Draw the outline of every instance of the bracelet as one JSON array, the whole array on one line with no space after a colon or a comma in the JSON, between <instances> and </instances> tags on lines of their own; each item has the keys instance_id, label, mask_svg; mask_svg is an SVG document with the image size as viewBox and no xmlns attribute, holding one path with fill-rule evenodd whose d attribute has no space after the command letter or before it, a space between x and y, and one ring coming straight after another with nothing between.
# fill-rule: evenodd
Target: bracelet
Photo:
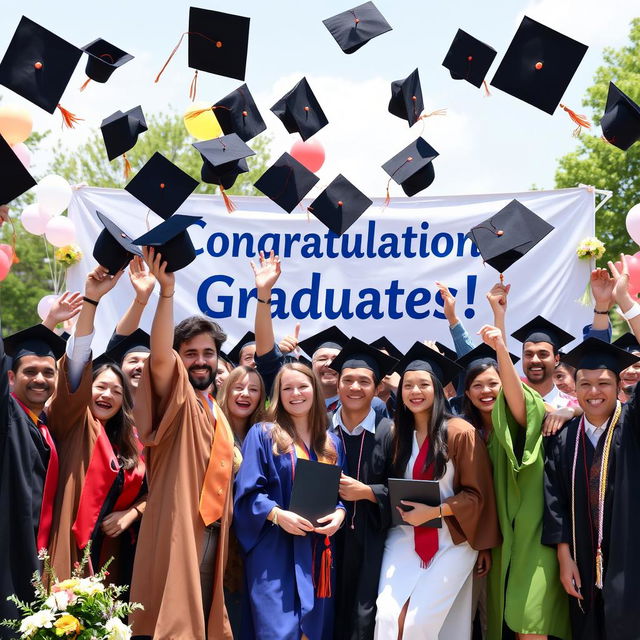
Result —
<instances>
[{"instance_id":1,"label":"bracelet","mask_svg":"<svg viewBox=\"0 0 640 640\"><path fill-rule=\"evenodd\" d=\"M278 523L278 519L277 515L278 511L278 507L275 507L273 511L273 513L272 524L275 526L279 526Z\"/></svg>"},{"instance_id":2,"label":"bracelet","mask_svg":"<svg viewBox=\"0 0 640 640\"><path fill-rule=\"evenodd\" d=\"M272 298L268 298L267 300L264 300L258 297L257 296L257 301L260 303L267 304L271 304L272 300Z\"/></svg>"},{"instance_id":3,"label":"bracelet","mask_svg":"<svg viewBox=\"0 0 640 640\"><path fill-rule=\"evenodd\" d=\"M595 314L602 315L608 315L608 310L604 311L600 311L595 308L593 310Z\"/></svg>"},{"instance_id":4,"label":"bracelet","mask_svg":"<svg viewBox=\"0 0 640 640\"><path fill-rule=\"evenodd\" d=\"M137 513L139 518L142 518L143 514L138 507L139 506L134 506L134 509Z\"/></svg>"},{"instance_id":5,"label":"bracelet","mask_svg":"<svg viewBox=\"0 0 640 640\"><path fill-rule=\"evenodd\" d=\"M139 304L139 305L146 306L147 303L146 302L142 302L140 301L136 298L135 297L135 302Z\"/></svg>"},{"instance_id":6,"label":"bracelet","mask_svg":"<svg viewBox=\"0 0 640 640\"><path fill-rule=\"evenodd\" d=\"M96 301L85 296L83 296L83 301L84 301L93 305L97 307L98 305L98 301Z\"/></svg>"},{"instance_id":7,"label":"bracelet","mask_svg":"<svg viewBox=\"0 0 640 640\"><path fill-rule=\"evenodd\" d=\"M169 295L165 295L161 293L160 292L160 297L165 298L172 298L174 295L175 291Z\"/></svg>"},{"instance_id":8,"label":"bracelet","mask_svg":"<svg viewBox=\"0 0 640 640\"><path fill-rule=\"evenodd\" d=\"M637 303L633 303L632 307L625 313L620 309L621 314L625 319L625 320L629 321L635 318L640 315L640 305Z\"/></svg>"}]
</instances>

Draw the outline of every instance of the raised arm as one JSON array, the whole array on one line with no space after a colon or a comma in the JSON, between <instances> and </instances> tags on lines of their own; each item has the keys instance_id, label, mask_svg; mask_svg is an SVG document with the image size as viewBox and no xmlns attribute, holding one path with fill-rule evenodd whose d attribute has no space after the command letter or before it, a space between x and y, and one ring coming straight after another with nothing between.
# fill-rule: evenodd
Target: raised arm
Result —
<instances>
[{"instance_id":1,"label":"raised arm","mask_svg":"<svg viewBox=\"0 0 640 640\"><path fill-rule=\"evenodd\" d=\"M621 254L621 268L620 270L609 260L608 265L612 278L614 282L613 293L614 298L628 323L636 339L640 340L640 306L637 301L631 295L628 290L629 280L629 273L628 266L625 255Z\"/></svg>"},{"instance_id":2,"label":"raised arm","mask_svg":"<svg viewBox=\"0 0 640 640\"><path fill-rule=\"evenodd\" d=\"M487 294L487 298L493 313L493 325L501 331L503 340L506 344L507 338L505 321L507 309L507 300L511 285L504 285L498 281Z\"/></svg>"},{"instance_id":3,"label":"raised arm","mask_svg":"<svg viewBox=\"0 0 640 640\"><path fill-rule=\"evenodd\" d=\"M156 279L154 275L146 269L142 258L135 256L129 265L129 277L135 293L134 299L116 326L115 333L119 336L130 336L139 326L142 315L156 284Z\"/></svg>"},{"instance_id":4,"label":"raised arm","mask_svg":"<svg viewBox=\"0 0 640 640\"><path fill-rule=\"evenodd\" d=\"M609 334L610 326L608 313L614 302L613 291L615 283L614 279L610 277L606 269L596 269L591 272L590 279L591 290L594 300L594 316L589 334L601 339Z\"/></svg>"},{"instance_id":5,"label":"raised arm","mask_svg":"<svg viewBox=\"0 0 640 640\"><path fill-rule=\"evenodd\" d=\"M80 313L83 303L83 298L81 293L77 292L65 292L53 302L47 315L42 324L52 331L55 331L56 327L59 323L63 323L75 317Z\"/></svg>"},{"instance_id":6,"label":"raised arm","mask_svg":"<svg viewBox=\"0 0 640 640\"><path fill-rule=\"evenodd\" d=\"M261 356L271 352L275 345L270 301L272 289L281 274L281 266L279 258L271 251L269 257L265 258L264 253L260 252L258 267L252 262L250 263L255 276L255 284L258 298L256 307L255 326L256 356Z\"/></svg>"},{"instance_id":7,"label":"raised arm","mask_svg":"<svg viewBox=\"0 0 640 640\"><path fill-rule=\"evenodd\" d=\"M449 324L449 329L453 340L456 353L458 357L464 356L475 347L466 330L457 316L455 298L448 287L440 282L435 282L443 301L443 310L446 318Z\"/></svg>"}]
</instances>

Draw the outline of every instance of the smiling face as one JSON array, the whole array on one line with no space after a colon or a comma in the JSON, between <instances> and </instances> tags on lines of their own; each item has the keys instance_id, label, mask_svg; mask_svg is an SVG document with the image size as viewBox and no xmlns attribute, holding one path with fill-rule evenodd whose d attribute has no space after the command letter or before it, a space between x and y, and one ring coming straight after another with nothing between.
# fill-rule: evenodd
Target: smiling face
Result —
<instances>
[{"instance_id":1,"label":"smiling face","mask_svg":"<svg viewBox=\"0 0 640 640\"><path fill-rule=\"evenodd\" d=\"M471 382L465 393L472 405L482 413L491 413L501 388L501 381L495 368L490 367L477 375Z\"/></svg>"},{"instance_id":2,"label":"smiling face","mask_svg":"<svg viewBox=\"0 0 640 640\"><path fill-rule=\"evenodd\" d=\"M376 391L376 384L373 373L370 369L364 368L344 368L340 375L338 385L338 392L342 406L349 411L360 412L370 410L372 401Z\"/></svg>"},{"instance_id":3,"label":"smiling face","mask_svg":"<svg viewBox=\"0 0 640 640\"><path fill-rule=\"evenodd\" d=\"M527 379L530 383L537 384L543 383L551 379L559 358L553 351L553 346L547 342L526 342L523 347L523 351L522 368Z\"/></svg>"},{"instance_id":4,"label":"smiling face","mask_svg":"<svg viewBox=\"0 0 640 640\"><path fill-rule=\"evenodd\" d=\"M605 369L579 369L576 376L576 394L579 405L584 411L586 419L594 425L599 426L611 416L615 409L617 397L617 380L615 375L612 371Z\"/></svg>"},{"instance_id":5,"label":"smiling face","mask_svg":"<svg viewBox=\"0 0 640 640\"><path fill-rule=\"evenodd\" d=\"M325 398L331 397L337 394L338 374L335 370L331 369L330 366L334 359L340 352L337 348L320 348L313 353L312 364L312 369L317 375L320 381Z\"/></svg>"},{"instance_id":6,"label":"smiling face","mask_svg":"<svg viewBox=\"0 0 640 640\"><path fill-rule=\"evenodd\" d=\"M124 392L121 379L112 369L105 369L97 375L92 385L91 412L94 418L105 423L119 411L123 403L123 396Z\"/></svg>"},{"instance_id":7,"label":"smiling face","mask_svg":"<svg viewBox=\"0 0 640 640\"><path fill-rule=\"evenodd\" d=\"M310 378L301 371L291 369L287 369L282 372L280 384L280 402L284 410L293 417L303 417L309 414L313 405L313 387Z\"/></svg>"},{"instance_id":8,"label":"smiling face","mask_svg":"<svg viewBox=\"0 0 640 640\"><path fill-rule=\"evenodd\" d=\"M218 358L216 345L212 337L209 333L201 333L189 340L184 342L180 345L179 354L182 361L187 369L190 381L194 388L203 391L214 383L218 365Z\"/></svg>"},{"instance_id":9,"label":"smiling face","mask_svg":"<svg viewBox=\"0 0 640 640\"><path fill-rule=\"evenodd\" d=\"M640 379L640 361L633 364L629 367L623 370L620 374L620 383L623 388L628 387L634 386ZM640 356L640 352L633 352L633 355Z\"/></svg>"},{"instance_id":10,"label":"smiling face","mask_svg":"<svg viewBox=\"0 0 640 640\"><path fill-rule=\"evenodd\" d=\"M431 411L434 403L434 388L432 379L430 373L425 371L406 371L403 376L401 392L404 405L414 414Z\"/></svg>"},{"instance_id":11,"label":"smiling face","mask_svg":"<svg viewBox=\"0 0 640 640\"><path fill-rule=\"evenodd\" d=\"M256 347L255 343L246 345L240 350L239 360L238 364L254 368L256 367L255 361Z\"/></svg>"},{"instance_id":12,"label":"smiling face","mask_svg":"<svg viewBox=\"0 0 640 640\"><path fill-rule=\"evenodd\" d=\"M133 351L126 354L122 362L121 367L122 370L133 389L137 389L143 371L144 365L150 354L149 352L137 352Z\"/></svg>"},{"instance_id":13,"label":"smiling face","mask_svg":"<svg viewBox=\"0 0 640 640\"><path fill-rule=\"evenodd\" d=\"M231 416L238 419L247 420L256 410L260 401L261 393L261 387L258 373L247 373L227 390L227 396L226 409Z\"/></svg>"},{"instance_id":14,"label":"smiling face","mask_svg":"<svg viewBox=\"0 0 640 640\"><path fill-rule=\"evenodd\" d=\"M556 387L562 392L575 397L575 381L573 377L565 367L561 365L561 367L556 368L553 374L553 380Z\"/></svg>"},{"instance_id":15,"label":"smiling face","mask_svg":"<svg viewBox=\"0 0 640 640\"><path fill-rule=\"evenodd\" d=\"M9 381L17 397L30 409L38 414L43 410L46 402L54 392L57 378L56 362L54 358L45 356L26 355L19 358L16 371L9 370Z\"/></svg>"}]
</instances>

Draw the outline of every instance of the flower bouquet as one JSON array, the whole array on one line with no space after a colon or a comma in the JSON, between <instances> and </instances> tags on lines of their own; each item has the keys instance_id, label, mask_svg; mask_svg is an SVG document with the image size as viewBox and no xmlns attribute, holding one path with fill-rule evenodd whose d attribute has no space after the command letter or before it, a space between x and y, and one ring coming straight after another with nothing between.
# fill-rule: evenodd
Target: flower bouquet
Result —
<instances>
[{"instance_id":1,"label":"flower bouquet","mask_svg":"<svg viewBox=\"0 0 640 640\"><path fill-rule=\"evenodd\" d=\"M56 249L54 253L55 260L66 268L75 264L82 259L82 253L77 245L66 245Z\"/></svg>"},{"instance_id":2,"label":"flower bouquet","mask_svg":"<svg viewBox=\"0 0 640 640\"><path fill-rule=\"evenodd\" d=\"M596 237L589 237L582 240L576 249L576 253L579 260L588 260L591 264L591 269L595 268L595 260L599 259L604 255L606 248L603 242ZM589 278L584 292L578 302L585 306L589 306L593 303L591 287Z\"/></svg>"},{"instance_id":3,"label":"flower bouquet","mask_svg":"<svg viewBox=\"0 0 640 640\"><path fill-rule=\"evenodd\" d=\"M131 636L131 628L123 622L124 618L134 610L143 608L140 604L124 602L118 599L127 587L104 584L108 562L99 573L90 577L83 577L90 553L88 545L85 549L82 562L77 563L71 578L61 581L57 580L45 550L41 551L40 557L44 562L43 577L36 571L32 580L35 590L35 600L31 603L24 603L14 596L9 597L22 614L22 619L4 620L0 624L13 629L24 639L39 640L60 639L85 640L128 640ZM49 588L45 583L44 577L49 578Z\"/></svg>"}]
</instances>

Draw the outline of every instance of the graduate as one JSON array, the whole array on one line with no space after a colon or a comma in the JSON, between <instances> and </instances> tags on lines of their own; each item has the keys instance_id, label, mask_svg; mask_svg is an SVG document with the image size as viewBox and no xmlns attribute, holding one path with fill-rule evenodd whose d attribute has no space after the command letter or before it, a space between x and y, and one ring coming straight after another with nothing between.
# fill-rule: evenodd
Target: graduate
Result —
<instances>
[{"instance_id":1,"label":"graduate","mask_svg":"<svg viewBox=\"0 0 640 640\"><path fill-rule=\"evenodd\" d=\"M407 511L398 508L403 524L391 528L387 536L380 578L375 633L376 640L439 638L443 640L463 640L471 637L472 615L472 580L478 552L498 546L500 540L489 458L484 444L474 428L466 421L446 414L444 387L460 370L459 366L417 341L396 367L401 374L400 395L392 442L392 477L439 481L441 505L432 506L404 500L402 505L413 508ZM419 527L424 523L437 518L442 519L442 528Z\"/></svg>"},{"instance_id":2,"label":"graduate","mask_svg":"<svg viewBox=\"0 0 640 640\"><path fill-rule=\"evenodd\" d=\"M640 528L640 513L636 505L640 484L640 417L636 392L625 406L616 398L620 372L639 361L638 356L598 340L590 338L566 355L566 361L576 368L576 394L584 415L570 422L546 443L547 458L545 468L545 509L542 541L556 549L561 583L569 597L573 640L636 640L640 629L640 610L638 603L640 576L637 567L640 560L637 539ZM640 306L628 292L628 267L622 255L622 272L609 262L616 300L636 337L640 335Z\"/></svg>"}]
</instances>

